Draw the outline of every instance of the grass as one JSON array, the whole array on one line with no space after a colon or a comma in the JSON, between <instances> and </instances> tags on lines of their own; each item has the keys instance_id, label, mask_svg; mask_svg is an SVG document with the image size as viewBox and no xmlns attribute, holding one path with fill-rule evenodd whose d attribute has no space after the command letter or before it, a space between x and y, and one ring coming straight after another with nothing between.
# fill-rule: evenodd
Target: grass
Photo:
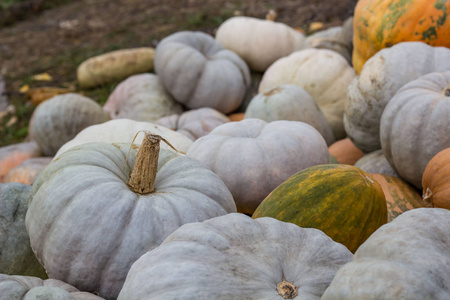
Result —
<instances>
[{"instance_id":1,"label":"grass","mask_svg":"<svg viewBox=\"0 0 450 300\"><path fill-rule=\"evenodd\" d=\"M87 44L80 47L75 47L56 56L42 57L28 69L26 74L10 77L6 74L4 78L10 90L16 91L20 86L27 85L31 87L47 86L64 87L75 87L76 91L96 101L101 105L105 103L109 95L120 82L113 82L91 89L81 89L77 87L76 76L76 69L83 61L91 57L119 49L136 47L148 45L148 41L161 39L172 32L160 32L158 36L153 36L139 41L133 29L126 27L117 29L121 32L111 32L105 34L105 41L110 40L120 35L120 40L110 44L106 43L101 46L94 44ZM9 96L9 101L15 108L15 112L0 120L0 147L20 142L27 140L29 121L35 108L25 94L15 92ZM198 30L209 32L218 27L223 21L232 16L235 8L225 8L214 12L210 8L206 7L202 10L180 16L172 15L169 20L171 24L176 24L176 30ZM32 75L38 74L48 72L54 79L50 82L37 82L32 80ZM45 0L46 9L77 0ZM13 125L7 126L11 119L17 120ZM12 3L23 0L5 0ZM14 88L10 84L14 82ZM153 21L157 24L158 20Z\"/></svg>"}]
</instances>

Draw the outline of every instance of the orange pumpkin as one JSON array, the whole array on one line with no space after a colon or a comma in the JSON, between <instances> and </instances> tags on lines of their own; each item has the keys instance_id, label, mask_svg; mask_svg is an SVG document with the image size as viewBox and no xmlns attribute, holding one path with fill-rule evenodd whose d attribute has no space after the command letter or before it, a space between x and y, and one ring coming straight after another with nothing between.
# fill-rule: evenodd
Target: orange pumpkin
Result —
<instances>
[{"instance_id":1,"label":"orange pumpkin","mask_svg":"<svg viewBox=\"0 0 450 300\"><path fill-rule=\"evenodd\" d=\"M40 156L41 154L40 150L36 142L31 141L29 142L24 142L6 146L0 148L0 183L4 181L5 178L11 170L20 164L24 161L31 158Z\"/></svg>"},{"instance_id":2,"label":"orange pumpkin","mask_svg":"<svg viewBox=\"0 0 450 300\"><path fill-rule=\"evenodd\" d=\"M428 163L423 174L422 178L423 196L423 200L432 207L434 207L450 209L450 148L446 148L435 155Z\"/></svg>"},{"instance_id":3,"label":"orange pumpkin","mask_svg":"<svg viewBox=\"0 0 450 300\"><path fill-rule=\"evenodd\" d=\"M243 112L239 113L235 113L228 115L230 121L240 121L244 119L245 113L241 113Z\"/></svg>"},{"instance_id":4,"label":"orange pumpkin","mask_svg":"<svg viewBox=\"0 0 450 300\"><path fill-rule=\"evenodd\" d=\"M363 156L363 152L354 145L350 138L346 138L335 142L329 146L329 150L330 154L338 161L338 163L344 164L353 165Z\"/></svg>"},{"instance_id":5,"label":"orange pumpkin","mask_svg":"<svg viewBox=\"0 0 450 300\"><path fill-rule=\"evenodd\" d=\"M417 208L424 207L422 199L418 192L410 185L401 179L396 177L391 176L382 174L371 173L370 176L378 182L382 188L386 198L388 215L388 222L390 222L398 216L404 212L412 209Z\"/></svg>"},{"instance_id":6,"label":"orange pumpkin","mask_svg":"<svg viewBox=\"0 0 450 300\"><path fill-rule=\"evenodd\" d=\"M450 1L442 0L413 1L411 0L396 1L392 0L359 0L355 8L354 15L354 19L353 54L352 59L354 68L357 74L360 72L365 62L378 51L398 43L408 41L420 41L433 46L441 46L450 47L450 11Z\"/></svg>"}]
</instances>

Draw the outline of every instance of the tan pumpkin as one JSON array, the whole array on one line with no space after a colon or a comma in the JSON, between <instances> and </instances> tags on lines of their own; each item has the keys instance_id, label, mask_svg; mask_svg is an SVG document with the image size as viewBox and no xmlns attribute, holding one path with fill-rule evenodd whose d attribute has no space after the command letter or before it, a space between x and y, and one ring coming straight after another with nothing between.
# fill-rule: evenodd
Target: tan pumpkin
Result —
<instances>
[{"instance_id":1,"label":"tan pumpkin","mask_svg":"<svg viewBox=\"0 0 450 300\"><path fill-rule=\"evenodd\" d=\"M329 146L329 152L339 163L353 165L363 156L363 152L354 145L350 138L346 138L338 141Z\"/></svg>"},{"instance_id":2,"label":"tan pumpkin","mask_svg":"<svg viewBox=\"0 0 450 300\"><path fill-rule=\"evenodd\" d=\"M417 191L410 185L401 179L396 177L380 174L373 174L372 172L371 177L373 178L379 183L382 188L386 198L388 213L388 222L390 222L400 215L406 211L417 208L424 207L424 204L421 197Z\"/></svg>"},{"instance_id":3,"label":"tan pumpkin","mask_svg":"<svg viewBox=\"0 0 450 300\"><path fill-rule=\"evenodd\" d=\"M433 207L450 209L450 175L449 171L450 167L450 148L446 148L435 155L428 163L426 167L422 178L423 200L428 204Z\"/></svg>"}]
</instances>

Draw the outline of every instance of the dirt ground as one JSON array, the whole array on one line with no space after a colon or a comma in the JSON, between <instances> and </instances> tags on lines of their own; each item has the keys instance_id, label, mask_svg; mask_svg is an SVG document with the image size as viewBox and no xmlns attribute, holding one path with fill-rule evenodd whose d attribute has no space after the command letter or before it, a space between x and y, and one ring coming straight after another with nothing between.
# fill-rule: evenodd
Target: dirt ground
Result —
<instances>
[{"instance_id":1,"label":"dirt ground","mask_svg":"<svg viewBox=\"0 0 450 300\"><path fill-rule=\"evenodd\" d=\"M16 130L26 126L33 107L26 105L26 100L18 90L25 85L40 86L70 87L76 90L76 67L87 58L113 50L143 46L156 46L159 40L174 32L182 30L200 30L214 35L216 29L226 19L236 14L263 18L271 8L277 12L277 20L293 27L301 29L308 33L312 22L322 22L325 28L342 24L352 14L357 0L247 0L237 1L213 0L64 0L63 4L51 9L43 9L37 5L24 8L21 21L16 21L9 25L0 24L0 73L6 81L6 87L9 99L16 107L15 113L18 120L12 129L0 131L0 135L5 135L3 145L17 140L26 135L26 130L22 130L21 135L8 139L6 135L14 135ZM88 95L101 103L113 86L109 86L99 92L87 91ZM43 83L31 80L31 76L45 72L51 76L51 81ZM34 0L38 4L43 4L46 0ZM3 118L3 123L7 122L9 118Z\"/></svg>"}]
</instances>

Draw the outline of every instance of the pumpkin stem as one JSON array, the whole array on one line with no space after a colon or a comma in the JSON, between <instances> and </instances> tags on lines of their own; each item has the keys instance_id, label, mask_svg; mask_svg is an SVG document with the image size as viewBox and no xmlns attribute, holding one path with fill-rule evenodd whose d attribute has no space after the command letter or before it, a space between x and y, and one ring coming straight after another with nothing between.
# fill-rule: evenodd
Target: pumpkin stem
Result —
<instances>
[{"instance_id":1,"label":"pumpkin stem","mask_svg":"<svg viewBox=\"0 0 450 300\"><path fill-rule=\"evenodd\" d=\"M275 21L277 17L277 14L275 10L271 9L270 9L266 15L266 20L273 21Z\"/></svg>"},{"instance_id":2,"label":"pumpkin stem","mask_svg":"<svg viewBox=\"0 0 450 300\"><path fill-rule=\"evenodd\" d=\"M145 136L136 156L135 163L128 182L128 185L133 192L141 194L147 194L154 191L154 184L156 177L160 146L160 142L163 138L160 136L146 132Z\"/></svg>"},{"instance_id":3,"label":"pumpkin stem","mask_svg":"<svg viewBox=\"0 0 450 300\"><path fill-rule=\"evenodd\" d=\"M430 188L428 187L422 197L423 200L426 207L434 207L433 202L433 194Z\"/></svg>"},{"instance_id":4,"label":"pumpkin stem","mask_svg":"<svg viewBox=\"0 0 450 300\"><path fill-rule=\"evenodd\" d=\"M297 295L298 291L298 287L296 286L292 283L285 280L284 275L283 277L283 281L278 284L277 287L277 292L285 299L294 299Z\"/></svg>"},{"instance_id":5,"label":"pumpkin stem","mask_svg":"<svg viewBox=\"0 0 450 300\"><path fill-rule=\"evenodd\" d=\"M450 97L450 87L449 87L445 89L444 90L444 94L446 97Z\"/></svg>"}]
</instances>

